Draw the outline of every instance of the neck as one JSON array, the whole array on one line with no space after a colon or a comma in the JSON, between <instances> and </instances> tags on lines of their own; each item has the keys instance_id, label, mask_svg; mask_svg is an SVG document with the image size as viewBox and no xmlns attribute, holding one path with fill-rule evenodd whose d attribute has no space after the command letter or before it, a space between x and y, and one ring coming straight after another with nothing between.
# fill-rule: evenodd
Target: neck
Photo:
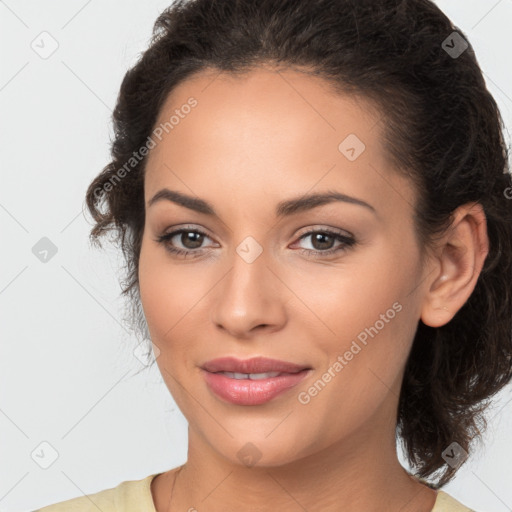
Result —
<instances>
[{"instance_id":1,"label":"neck","mask_svg":"<svg viewBox=\"0 0 512 512\"><path fill-rule=\"evenodd\" d=\"M199 433L189 428L189 447L187 463L182 467L170 497L171 486L166 486L165 508L157 508L158 512L172 512L176 510L207 510L211 512L219 512L227 510L250 511L279 509L284 512L302 510L329 512L366 512L388 510L399 510L403 512L431 512L437 493L409 475L399 463L396 452L395 425L390 420L384 429L381 422L378 429L360 429L337 444L284 465L261 467L257 465L250 467L234 463L213 450Z\"/></svg>"}]
</instances>

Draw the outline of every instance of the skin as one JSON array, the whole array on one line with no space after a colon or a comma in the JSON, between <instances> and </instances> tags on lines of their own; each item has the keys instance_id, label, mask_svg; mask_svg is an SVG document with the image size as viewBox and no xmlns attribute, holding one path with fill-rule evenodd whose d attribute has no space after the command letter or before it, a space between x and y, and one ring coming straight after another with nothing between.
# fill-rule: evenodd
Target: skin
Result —
<instances>
[{"instance_id":1,"label":"skin","mask_svg":"<svg viewBox=\"0 0 512 512\"><path fill-rule=\"evenodd\" d=\"M157 362L167 387L189 423L188 460L179 474L169 505L176 469L160 474L153 480L151 489L157 512L180 510L301 511L431 511L437 493L408 475L396 457L395 420L404 368L419 320L434 327L448 323L472 293L488 250L484 211L479 205L463 205L457 210L450 230L440 240L422 266L412 215L416 194L411 182L399 176L385 157L379 114L366 100L333 93L321 79L295 70L279 70L266 66L239 77L206 70L175 87L163 106L157 123L164 122L192 96L199 102L148 154L145 179L146 218L139 267L141 300L153 343L161 350ZM224 402L210 391L199 368L206 360L229 355L244 359L259 355L308 365L314 370L296 387L260 406L241 406ZM403 307L306 405L298 400L349 348L360 333L374 324L397 302ZM277 218L273 210L281 200L330 189L368 202L376 211L355 204L335 202L285 218ZM211 202L220 218L195 212L166 200L147 206L154 194L164 187ZM174 247L203 252L197 258L171 255L156 238L184 226L207 233L195 246L179 235L171 239ZM314 236L300 237L312 229L329 228L355 237L357 244L326 257L321 252L342 245L332 237L315 244ZM367 148L351 162L337 148L348 134L356 134ZM263 252L249 264L235 250L248 235L255 239ZM256 446L261 457L254 466L246 466L236 454L249 442ZM316 251L318 258L300 252L300 248Z\"/></svg>"}]
</instances>

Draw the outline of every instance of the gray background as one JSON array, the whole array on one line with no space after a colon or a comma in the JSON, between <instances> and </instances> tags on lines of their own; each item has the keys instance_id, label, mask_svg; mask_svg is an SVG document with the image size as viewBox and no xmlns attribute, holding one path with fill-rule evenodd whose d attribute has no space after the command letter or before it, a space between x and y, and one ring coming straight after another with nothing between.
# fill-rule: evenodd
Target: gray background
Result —
<instances>
[{"instance_id":1,"label":"gray background","mask_svg":"<svg viewBox=\"0 0 512 512\"><path fill-rule=\"evenodd\" d=\"M58 501L116 486L120 481L137 479L178 466L186 460L187 424L164 385L156 367L147 372L138 357L136 337L122 324L123 308L118 281L122 262L120 254L106 243L104 252L90 247L87 239L90 227L82 211L86 188L95 175L109 162L110 117L123 75L147 46L156 17L171 1L17 1L0 2L0 100L2 136L0 207L2 238L0 285L1 336L0 357L0 512L27 511ZM460 470L455 480L443 489L475 509L488 512L512 511L512 489L510 482L512 451L512 386L497 396L489 412L490 424L482 446ZM500 107L508 127L512 127L512 34L512 0L439 0L438 4L466 34L474 46L488 85ZM58 251L42 263L32 250L46 236Z\"/></svg>"}]
</instances>

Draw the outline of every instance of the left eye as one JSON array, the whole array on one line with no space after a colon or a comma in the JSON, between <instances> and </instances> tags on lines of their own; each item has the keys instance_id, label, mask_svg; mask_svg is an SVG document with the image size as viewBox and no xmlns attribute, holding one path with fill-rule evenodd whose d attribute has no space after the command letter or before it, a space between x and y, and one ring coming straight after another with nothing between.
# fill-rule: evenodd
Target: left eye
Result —
<instances>
[{"instance_id":1,"label":"left eye","mask_svg":"<svg viewBox=\"0 0 512 512\"><path fill-rule=\"evenodd\" d=\"M338 233L334 233L329 231L313 231L305 234L301 236L299 240L305 239L312 236L311 240L313 247L317 244L317 248L312 249L315 251L326 252L321 249L330 250L332 247L332 242L337 241L345 244L349 244L352 240L348 237L342 235ZM330 247L325 247L326 244Z\"/></svg>"},{"instance_id":2,"label":"left eye","mask_svg":"<svg viewBox=\"0 0 512 512\"><path fill-rule=\"evenodd\" d=\"M156 241L163 244L167 250L173 254L182 255L186 255L194 253L198 253L205 248L200 247L205 237L209 238L205 233L197 229L182 228L180 229L157 237ZM180 244L185 245L185 249L175 247L171 240L179 236Z\"/></svg>"},{"instance_id":3,"label":"left eye","mask_svg":"<svg viewBox=\"0 0 512 512\"><path fill-rule=\"evenodd\" d=\"M181 228L181 229L164 234L158 237L156 241L163 244L167 250L173 254L185 256L194 254L194 257L201 254L205 248L201 246L205 238L209 238L207 234L197 229ZM339 251L346 250L351 247L356 243L354 238L328 229L321 230L312 230L302 235L298 240L302 240L311 237L312 242L314 249L300 249L300 252L309 256L320 257L328 255ZM172 240L177 237L181 237L177 239L185 248L176 247ZM332 246L335 241L339 242L338 246L333 248Z\"/></svg>"}]
</instances>

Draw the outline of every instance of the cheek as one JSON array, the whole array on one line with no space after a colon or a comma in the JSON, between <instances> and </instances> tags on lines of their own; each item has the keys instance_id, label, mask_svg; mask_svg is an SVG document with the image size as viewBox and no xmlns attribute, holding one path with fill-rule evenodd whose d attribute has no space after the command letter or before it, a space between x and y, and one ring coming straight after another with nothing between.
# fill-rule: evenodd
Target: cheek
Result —
<instances>
[{"instance_id":1,"label":"cheek","mask_svg":"<svg viewBox=\"0 0 512 512\"><path fill-rule=\"evenodd\" d=\"M314 350L324 354L322 370L337 375L330 380L327 374L324 380L336 382L326 385L354 407L367 407L369 403L379 402L394 384L404 368L417 325L417 306L412 292L420 276L414 252L406 252L398 245L387 245L367 251L359 258L347 259L347 263L338 269L319 266L314 273L304 274L301 279L293 278L294 290L307 306L297 302L302 332L307 332L306 338L310 340ZM288 277L290 283L292 279L291 272ZM330 393L323 392L326 399Z\"/></svg>"},{"instance_id":2,"label":"cheek","mask_svg":"<svg viewBox=\"0 0 512 512\"><path fill-rule=\"evenodd\" d=\"M141 301L148 326L153 342L158 346L165 358L165 350L172 342L174 351L179 349L179 340L186 338L183 334L193 317L195 326L199 324L198 320L207 320L204 318L198 319L195 312L201 310L201 300L205 298L211 286L195 265L191 264L176 265L171 261L169 256L163 248L157 246L153 248L151 240L142 243L139 265L139 280Z\"/></svg>"},{"instance_id":3,"label":"cheek","mask_svg":"<svg viewBox=\"0 0 512 512\"><path fill-rule=\"evenodd\" d=\"M194 305L199 301L201 294L199 279L192 274L192 266L179 268L171 263L165 251L157 246L153 247L151 240L143 241L139 263L139 275L140 297L152 342L158 347L159 353L156 362L168 389L181 410L189 412L190 405L179 383L182 379L179 375L183 372L188 373L194 370L187 364L185 355L190 347L190 336L186 335L187 324L194 313Z\"/></svg>"},{"instance_id":4,"label":"cheek","mask_svg":"<svg viewBox=\"0 0 512 512\"><path fill-rule=\"evenodd\" d=\"M166 275L162 272L157 260L154 249L147 246L153 242L143 239L140 256L138 273L141 302L150 332L153 334L158 323L162 318L162 314L167 306L165 305L166 299L162 293L162 281L166 279ZM158 279L160 275L162 279Z\"/></svg>"},{"instance_id":5,"label":"cheek","mask_svg":"<svg viewBox=\"0 0 512 512\"><path fill-rule=\"evenodd\" d=\"M178 297L182 298L182 284L179 273L173 274L170 270L169 262L165 260L165 252L158 247L153 247L154 242L145 240L142 245L139 266L139 280L141 301L144 312L153 341L161 349L166 335L176 322L182 302Z\"/></svg>"},{"instance_id":6,"label":"cheek","mask_svg":"<svg viewBox=\"0 0 512 512\"><path fill-rule=\"evenodd\" d=\"M307 327L314 351L320 351L324 356L323 364L319 367L316 379L300 389L300 411L309 418L304 436L314 436L315 429L323 428L326 439L353 432L368 421L385 403L388 408L392 400L399 395L402 376L417 322L414 308L406 297L407 276L402 276L400 281L380 272L375 268L367 273L364 280L353 273L342 280L343 287L329 285L328 295L316 294L317 311L321 320ZM389 408L389 418L395 413Z\"/></svg>"},{"instance_id":7,"label":"cheek","mask_svg":"<svg viewBox=\"0 0 512 512\"><path fill-rule=\"evenodd\" d=\"M400 244L386 243L380 239L370 248L366 248L333 265L309 265L308 269L286 269L283 278L292 292L288 306L296 308L295 313L300 312L299 317L295 316L293 320L306 324L308 329L317 329L317 337L312 338L317 346L323 344L330 353L329 347L336 349L343 350L345 344L362 333L376 324L381 338L392 331L407 315L405 305L411 302L411 292L415 287L420 276L414 251L404 251ZM291 308L288 312L293 315Z\"/></svg>"}]
</instances>

